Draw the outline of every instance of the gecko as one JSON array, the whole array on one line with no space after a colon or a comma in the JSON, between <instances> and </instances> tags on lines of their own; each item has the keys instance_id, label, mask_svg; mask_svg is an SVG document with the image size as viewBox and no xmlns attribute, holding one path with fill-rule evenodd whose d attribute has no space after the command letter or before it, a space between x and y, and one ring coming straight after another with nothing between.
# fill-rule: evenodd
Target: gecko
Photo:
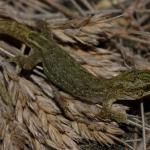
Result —
<instances>
[{"instance_id":1,"label":"gecko","mask_svg":"<svg viewBox=\"0 0 150 150\"><path fill-rule=\"evenodd\" d=\"M17 56L11 61L15 61L22 69L30 70L35 67L38 63L42 62L44 72L48 79L55 85L62 90L68 93L74 97L84 102L91 104L98 104L102 105L102 109L99 115L101 118L114 120L118 122L127 122L127 115L121 111L120 112L114 111L111 108L113 103L119 100L134 100L139 99L150 94L150 71L146 70L138 70L134 69L132 70L126 71L117 76L110 79L106 79L102 77L97 77L93 75L84 68L74 59L55 42L52 38L48 38L41 33L32 29L21 23L12 20L2 19L0 21L0 34L5 34L13 37L23 42L28 46L34 50L29 56L24 55L22 56Z\"/></svg>"}]
</instances>

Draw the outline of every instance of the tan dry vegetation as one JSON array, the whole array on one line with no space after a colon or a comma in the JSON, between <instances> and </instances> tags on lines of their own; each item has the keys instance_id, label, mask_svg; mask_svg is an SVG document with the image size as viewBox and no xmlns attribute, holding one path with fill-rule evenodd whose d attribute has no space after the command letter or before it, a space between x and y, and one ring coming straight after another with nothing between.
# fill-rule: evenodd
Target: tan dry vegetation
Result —
<instances>
[{"instance_id":1,"label":"tan dry vegetation","mask_svg":"<svg viewBox=\"0 0 150 150\"><path fill-rule=\"evenodd\" d=\"M148 6L150 2L146 0L144 2L140 1L129 2L124 0L119 2L111 1L89 1L85 0L75 1L47 0L43 1L37 0L35 1L31 0L7 1L0 0L1 16L11 18L33 27L41 26L38 20L43 20L47 22L47 29L51 29L53 38L72 56L84 67L93 74L97 76L100 75L107 78L118 75L122 71L132 68L143 69L150 69L149 66L150 31ZM61 150L59 149L72 150L80 149L78 142L84 139L95 141L108 146L118 141L126 145L131 148L136 149L142 145L141 138L132 134L133 145L129 146L124 139L120 139L119 135L123 135L124 132L115 121L105 122L96 117L102 107L98 105L89 105L73 98L69 95L58 89L48 81L42 72L42 67L38 66L31 72L24 72L20 74L20 70L4 60L4 58L13 56L22 53L26 53L27 49L26 45L20 42L17 46L6 39L1 38L0 45L0 57L1 70L0 74L2 87L0 90L1 97L0 114L0 135L2 142L0 145L0 149L4 150L37 149L35 150L45 149L46 150L51 148ZM133 116L128 120L132 125L135 121L134 127L138 129L143 127L139 117ZM65 110L61 109L57 103L60 99L69 105ZM145 121L146 138L147 144L149 139L149 133L150 129L149 125ZM126 106L120 105L118 109L127 109ZM64 115L63 111L67 113L68 118ZM140 138L140 142L137 144L137 138ZM68 3L68 7L64 4Z\"/></svg>"}]
</instances>

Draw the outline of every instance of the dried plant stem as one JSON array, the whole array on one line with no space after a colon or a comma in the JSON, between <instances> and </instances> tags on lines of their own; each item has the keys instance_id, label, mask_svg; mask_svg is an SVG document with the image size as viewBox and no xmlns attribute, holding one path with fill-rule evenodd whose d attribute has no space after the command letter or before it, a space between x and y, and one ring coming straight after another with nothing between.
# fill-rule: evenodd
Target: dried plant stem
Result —
<instances>
[{"instance_id":1,"label":"dried plant stem","mask_svg":"<svg viewBox=\"0 0 150 150\"><path fill-rule=\"evenodd\" d=\"M143 102L141 102L141 111L142 121L142 125L143 129L142 127L143 139L143 150L146 150L146 141L145 128L145 121L144 117L145 119L144 114L144 109Z\"/></svg>"},{"instance_id":2,"label":"dried plant stem","mask_svg":"<svg viewBox=\"0 0 150 150\"><path fill-rule=\"evenodd\" d=\"M67 8L62 5L61 6L58 2L57 4L54 0L46 0L50 5L58 10L68 17L71 18L76 18L77 17L77 13L74 13L72 12Z\"/></svg>"}]
</instances>

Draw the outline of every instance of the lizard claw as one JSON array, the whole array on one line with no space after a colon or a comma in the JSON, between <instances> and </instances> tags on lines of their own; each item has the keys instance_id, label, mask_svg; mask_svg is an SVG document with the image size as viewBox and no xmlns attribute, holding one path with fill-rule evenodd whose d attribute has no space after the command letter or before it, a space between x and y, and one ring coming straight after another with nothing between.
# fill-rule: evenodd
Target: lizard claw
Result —
<instances>
[{"instance_id":1,"label":"lizard claw","mask_svg":"<svg viewBox=\"0 0 150 150\"><path fill-rule=\"evenodd\" d=\"M20 63L19 58L23 56L17 55L19 56L12 57L5 60L9 63L15 63L16 65L16 69L19 74L20 72L22 67Z\"/></svg>"},{"instance_id":2,"label":"lizard claw","mask_svg":"<svg viewBox=\"0 0 150 150\"><path fill-rule=\"evenodd\" d=\"M23 57L19 55L14 57L12 57L5 60L10 63L14 63L19 66L21 66L20 63L20 57Z\"/></svg>"}]
</instances>

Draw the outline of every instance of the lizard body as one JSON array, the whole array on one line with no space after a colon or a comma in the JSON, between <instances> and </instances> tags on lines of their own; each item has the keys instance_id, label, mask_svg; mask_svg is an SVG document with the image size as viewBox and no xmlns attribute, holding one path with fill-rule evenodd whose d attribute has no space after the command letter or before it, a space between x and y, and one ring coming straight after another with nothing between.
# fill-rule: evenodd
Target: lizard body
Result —
<instances>
[{"instance_id":1,"label":"lizard body","mask_svg":"<svg viewBox=\"0 0 150 150\"><path fill-rule=\"evenodd\" d=\"M42 62L45 74L50 81L58 87L68 93L75 97L92 104L103 104L105 109L100 115L116 120L120 122L127 120L125 115L121 113L112 112L110 108L113 102L120 99L138 99L145 95L149 94L150 88L150 71L144 71L134 70L123 73L118 76L111 79L105 79L101 77L98 78L91 74L74 60L74 59L55 43L52 39L48 39L43 35L37 32L32 30L24 25L10 20L0 20L0 34L6 34L15 38L23 42L36 51L36 53L30 55L28 58L24 57L19 57L21 56L16 57L17 61L22 68L27 69L32 69L37 63ZM109 110L111 112L106 112Z\"/></svg>"},{"instance_id":2,"label":"lizard body","mask_svg":"<svg viewBox=\"0 0 150 150\"><path fill-rule=\"evenodd\" d=\"M53 41L49 40L39 33L31 30L25 26L14 21L10 21L0 20L0 33L6 34L16 38L25 43L36 51L36 53L32 54L26 59L23 57L16 57L17 61L19 61L20 66L25 69L32 69L37 63L42 62L43 64L45 74L46 74L52 83L53 83L63 90L78 98L83 99L89 103L102 103L103 99L103 93L105 92L101 92L99 91L104 91L102 86L103 82L92 75L82 67L70 56Z\"/></svg>"}]
</instances>

